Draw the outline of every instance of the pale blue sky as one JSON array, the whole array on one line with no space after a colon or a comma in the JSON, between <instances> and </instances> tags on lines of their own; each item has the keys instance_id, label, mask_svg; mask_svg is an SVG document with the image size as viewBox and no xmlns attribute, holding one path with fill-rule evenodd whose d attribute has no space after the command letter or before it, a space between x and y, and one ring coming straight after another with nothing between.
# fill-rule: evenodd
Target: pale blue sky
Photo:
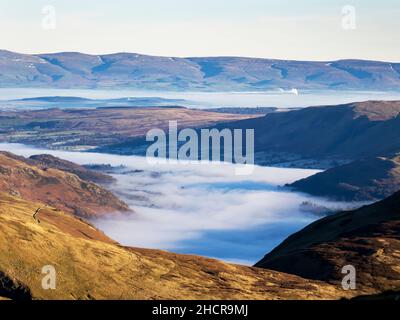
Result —
<instances>
[{"instance_id":1,"label":"pale blue sky","mask_svg":"<svg viewBox=\"0 0 400 320\"><path fill-rule=\"evenodd\" d=\"M32 53L67 51L79 51L89 53L134 52L157 55L172 56L210 56L227 55L306 60L329 60L343 58L355 58L400 61L400 2L396 0L324 0L230 0L144 0L140 1L132 0L0 0L0 48L21 52ZM347 30L342 28L342 8L346 5L353 5L356 10L356 29ZM56 16L56 29L47 30L42 29L43 16L42 9L47 5L54 5Z\"/></svg>"}]
</instances>

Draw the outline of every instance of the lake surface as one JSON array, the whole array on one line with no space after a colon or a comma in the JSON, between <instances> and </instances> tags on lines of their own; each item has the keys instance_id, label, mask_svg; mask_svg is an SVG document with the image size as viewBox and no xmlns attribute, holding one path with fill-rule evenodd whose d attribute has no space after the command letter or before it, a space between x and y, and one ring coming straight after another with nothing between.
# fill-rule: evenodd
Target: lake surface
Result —
<instances>
[{"instance_id":1,"label":"lake surface","mask_svg":"<svg viewBox=\"0 0 400 320\"><path fill-rule=\"evenodd\" d=\"M145 157L60 151L37 149L17 144L0 144L0 149L24 156L46 153L81 164L109 164L115 167L124 166L113 170L113 175L118 181L108 187L137 212L131 216L112 216L91 221L111 237L125 245L169 250L180 253L188 253L218 258L227 261L249 264L253 264L288 236L318 218L313 213L302 210L302 204L305 200L334 209L354 207L360 204L333 202L289 191L280 186L319 172L312 170L264 167L256 166L251 174L243 176L236 175L236 164L213 164L200 162L195 164L187 164L183 163L156 165L149 163Z\"/></svg>"},{"instance_id":2,"label":"lake surface","mask_svg":"<svg viewBox=\"0 0 400 320\"><path fill-rule=\"evenodd\" d=\"M183 99L187 100L184 106L200 108L225 107L277 107L281 108L313 106L320 105L328 105L369 100L400 100L400 92L381 92L359 91L305 91L299 90L298 95L294 94L290 91L248 92L182 92L160 91L117 90L86 90L64 89L0 88L0 100L5 100L49 96L71 96L96 99L105 99L131 97L143 98L150 97L159 97L169 99Z\"/></svg>"}]
</instances>

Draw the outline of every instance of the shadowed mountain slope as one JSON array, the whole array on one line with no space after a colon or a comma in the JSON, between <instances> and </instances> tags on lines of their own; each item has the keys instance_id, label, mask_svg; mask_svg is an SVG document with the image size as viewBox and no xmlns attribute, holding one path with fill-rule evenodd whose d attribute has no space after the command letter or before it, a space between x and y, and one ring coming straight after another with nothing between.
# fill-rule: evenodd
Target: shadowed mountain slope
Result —
<instances>
[{"instance_id":1,"label":"shadowed mountain slope","mask_svg":"<svg viewBox=\"0 0 400 320\"><path fill-rule=\"evenodd\" d=\"M400 288L400 191L382 201L350 212L343 212L326 217L315 222L289 237L260 261L255 266L299 275L306 278L329 281L333 283L340 282L344 275L341 272L343 266L352 265L356 268L358 289L374 289L382 291L395 290Z\"/></svg>"},{"instance_id":2,"label":"shadowed mountain slope","mask_svg":"<svg viewBox=\"0 0 400 320\"><path fill-rule=\"evenodd\" d=\"M295 155L299 158L353 160L368 157L382 156L400 151L400 101L367 101L341 105L313 107L293 111L277 113L270 113L263 117L224 124L219 127L250 129L255 129L255 151L259 156L259 163L263 162L260 154L267 154L278 153L282 154L282 162L291 160Z\"/></svg>"},{"instance_id":3,"label":"shadowed mountain slope","mask_svg":"<svg viewBox=\"0 0 400 320\"><path fill-rule=\"evenodd\" d=\"M327 197L341 201L368 201L386 198L400 189L400 157L398 156L392 158L376 157L356 161L321 172L288 185L290 187L296 190L314 195Z\"/></svg>"}]
</instances>

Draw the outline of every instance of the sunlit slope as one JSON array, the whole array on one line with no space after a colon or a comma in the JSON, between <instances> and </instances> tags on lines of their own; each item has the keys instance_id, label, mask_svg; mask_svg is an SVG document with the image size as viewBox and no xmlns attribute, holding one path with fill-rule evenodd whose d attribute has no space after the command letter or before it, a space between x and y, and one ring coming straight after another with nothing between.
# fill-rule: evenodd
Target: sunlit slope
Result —
<instances>
[{"instance_id":1,"label":"sunlit slope","mask_svg":"<svg viewBox=\"0 0 400 320\"><path fill-rule=\"evenodd\" d=\"M7 298L62 299L289 299L335 299L350 294L340 288L317 281L305 280L299 277L267 270L227 264L211 259L167 253L162 251L126 248L120 246L88 224L74 217L50 208L45 209L38 214L39 224L32 216L39 204L22 200L9 195L0 194L0 275L3 288L0 287L0 296ZM44 265L53 265L57 270L56 290L45 290L40 286L44 276L41 272Z\"/></svg>"},{"instance_id":2,"label":"sunlit slope","mask_svg":"<svg viewBox=\"0 0 400 320\"><path fill-rule=\"evenodd\" d=\"M93 217L116 212L125 212L129 211L128 206L109 191L98 185L89 181L80 179L77 175L50 167L38 166L32 164L32 160L17 156L7 152L0 151L0 192L4 192L32 201L40 201L42 207L46 204L67 212L80 216L89 217Z\"/></svg>"}]
</instances>

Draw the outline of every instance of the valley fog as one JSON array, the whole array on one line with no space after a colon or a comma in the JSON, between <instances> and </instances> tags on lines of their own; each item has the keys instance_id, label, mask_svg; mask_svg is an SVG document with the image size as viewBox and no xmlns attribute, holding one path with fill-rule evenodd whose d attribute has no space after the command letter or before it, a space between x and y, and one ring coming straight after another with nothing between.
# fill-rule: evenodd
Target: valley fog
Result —
<instances>
[{"instance_id":1,"label":"valley fog","mask_svg":"<svg viewBox=\"0 0 400 320\"><path fill-rule=\"evenodd\" d=\"M170 250L175 252L202 255L245 264L252 264L287 237L321 216L302 208L305 202L333 209L357 207L359 203L333 202L290 191L281 187L286 184L319 172L314 170L278 168L256 166L252 174L245 176L236 176L234 164L211 164L207 163L150 165L144 157L91 153L58 151L33 148L18 144L0 144L0 150L9 151L22 156L29 156L37 154L50 154L80 164L108 164L114 167L107 172L116 178L116 182L106 187L123 200L136 212L132 215L113 215L104 219L97 219L90 221L108 235L124 245Z\"/></svg>"},{"instance_id":2,"label":"valley fog","mask_svg":"<svg viewBox=\"0 0 400 320\"><path fill-rule=\"evenodd\" d=\"M278 88L276 90L255 92L190 92L123 90L55 89L31 88L0 88L0 100L6 100L50 96L80 97L94 99L108 99L132 97L139 98L145 98L158 97L168 99L184 99L185 101L179 104L188 107L202 108L225 107L264 107L295 108L320 105L330 105L370 100L400 100L400 92L361 91L309 90L298 90L295 95L292 91Z\"/></svg>"}]
</instances>

